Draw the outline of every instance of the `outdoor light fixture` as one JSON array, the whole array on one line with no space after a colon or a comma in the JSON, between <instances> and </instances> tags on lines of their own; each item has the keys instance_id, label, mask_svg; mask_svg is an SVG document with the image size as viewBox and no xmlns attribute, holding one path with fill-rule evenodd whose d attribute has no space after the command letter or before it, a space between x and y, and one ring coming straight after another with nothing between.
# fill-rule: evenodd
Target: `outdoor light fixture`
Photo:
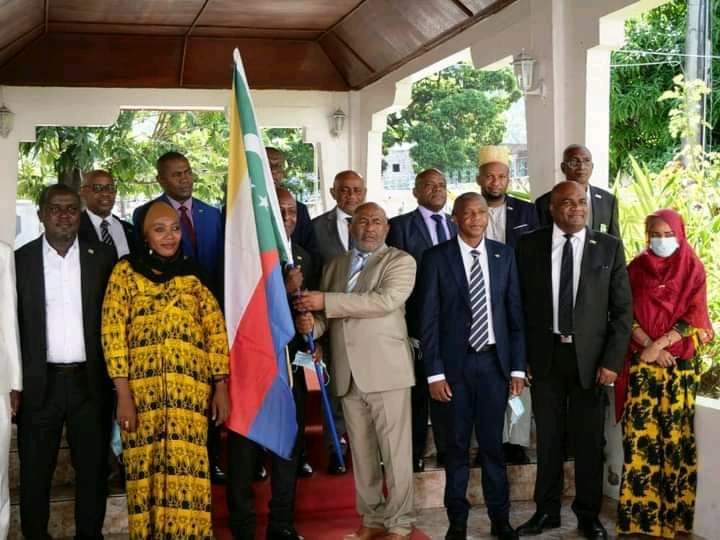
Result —
<instances>
[{"instance_id":1,"label":"outdoor light fixture","mask_svg":"<svg viewBox=\"0 0 720 540\"><path fill-rule=\"evenodd\" d=\"M338 108L332 115L332 124L331 133L334 137L338 137L342 133L346 116L342 109Z\"/></svg>"},{"instance_id":2,"label":"outdoor light fixture","mask_svg":"<svg viewBox=\"0 0 720 540\"><path fill-rule=\"evenodd\" d=\"M520 54L515 56L512 63L519 88L525 96L530 95L543 95L543 84L542 80L538 81L534 86L534 70L536 62L535 58L527 54L523 50Z\"/></svg>"},{"instance_id":3,"label":"outdoor light fixture","mask_svg":"<svg viewBox=\"0 0 720 540\"><path fill-rule=\"evenodd\" d=\"M7 138L11 132L13 128L14 120L14 113L9 109L5 106L2 94L2 87L0 87L0 103L3 103L0 106L0 137Z\"/></svg>"}]
</instances>

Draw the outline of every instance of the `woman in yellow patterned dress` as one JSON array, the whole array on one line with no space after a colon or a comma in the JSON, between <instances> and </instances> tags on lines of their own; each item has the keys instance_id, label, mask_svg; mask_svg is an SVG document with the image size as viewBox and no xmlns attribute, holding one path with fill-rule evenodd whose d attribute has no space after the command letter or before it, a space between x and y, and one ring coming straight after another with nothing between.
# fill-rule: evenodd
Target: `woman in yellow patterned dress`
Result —
<instances>
[{"instance_id":1,"label":"woman in yellow patterned dress","mask_svg":"<svg viewBox=\"0 0 720 540\"><path fill-rule=\"evenodd\" d=\"M689 533L693 525L697 468L694 428L695 395L699 377L695 359L697 343L709 341L713 335L706 302L706 278L703 266L687 242L682 218L675 211L666 209L651 214L646 221L648 248L631 262L628 268L632 290L635 322L624 375L616 383L618 417L624 410L623 427L624 462L617 523L618 532L622 534L642 534L672 539L677 533Z\"/></svg>"},{"instance_id":2,"label":"woman in yellow patterned dress","mask_svg":"<svg viewBox=\"0 0 720 540\"><path fill-rule=\"evenodd\" d=\"M118 397L117 416L122 435L128 504L130 539L212 539L210 470L206 447L208 412L218 425L226 420L229 408L227 388L228 364L228 347L224 320L217 301L202 282L197 264L180 253L181 231L176 210L164 202L155 202L150 207L141 226L146 245L141 254L125 258L116 265L109 282L103 306L102 339L109 375L113 379Z\"/></svg>"}]
</instances>

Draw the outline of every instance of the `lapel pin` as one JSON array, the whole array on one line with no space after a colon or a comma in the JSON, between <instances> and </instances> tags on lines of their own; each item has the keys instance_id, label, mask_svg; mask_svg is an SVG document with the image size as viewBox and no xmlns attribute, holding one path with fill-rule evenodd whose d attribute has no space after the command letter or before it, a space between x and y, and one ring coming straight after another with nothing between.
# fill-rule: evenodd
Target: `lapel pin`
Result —
<instances>
[{"instance_id":1,"label":"lapel pin","mask_svg":"<svg viewBox=\"0 0 720 540\"><path fill-rule=\"evenodd\" d=\"M596 245L597 241L592 239L591 240L590 238L589 243L594 245L595 243Z\"/></svg>"},{"instance_id":2,"label":"lapel pin","mask_svg":"<svg viewBox=\"0 0 720 540\"><path fill-rule=\"evenodd\" d=\"M511 206L507 206L507 210L512 211L514 208Z\"/></svg>"},{"instance_id":3,"label":"lapel pin","mask_svg":"<svg viewBox=\"0 0 720 540\"><path fill-rule=\"evenodd\" d=\"M88 248L88 253L90 254L94 254L94 250L90 248Z\"/></svg>"},{"instance_id":4,"label":"lapel pin","mask_svg":"<svg viewBox=\"0 0 720 540\"><path fill-rule=\"evenodd\" d=\"M595 193L594 196L595 198L602 199L602 195L598 193Z\"/></svg>"},{"instance_id":5,"label":"lapel pin","mask_svg":"<svg viewBox=\"0 0 720 540\"><path fill-rule=\"evenodd\" d=\"M496 253L494 254L495 258L500 258L500 254L498 253Z\"/></svg>"}]
</instances>

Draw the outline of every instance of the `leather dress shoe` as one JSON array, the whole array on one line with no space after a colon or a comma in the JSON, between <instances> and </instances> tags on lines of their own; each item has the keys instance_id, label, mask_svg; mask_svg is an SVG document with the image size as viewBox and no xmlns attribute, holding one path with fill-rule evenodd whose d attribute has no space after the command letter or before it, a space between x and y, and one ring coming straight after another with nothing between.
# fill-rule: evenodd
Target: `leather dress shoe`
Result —
<instances>
[{"instance_id":1,"label":"leather dress shoe","mask_svg":"<svg viewBox=\"0 0 720 540\"><path fill-rule=\"evenodd\" d=\"M530 460L525 450L525 448L519 445L508 443L504 443L503 446L504 459L506 464L520 465L525 464L529 464Z\"/></svg>"},{"instance_id":2,"label":"leather dress shoe","mask_svg":"<svg viewBox=\"0 0 720 540\"><path fill-rule=\"evenodd\" d=\"M374 539L386 533L386 530L383 528L367 527L363 526L353 533L344 536L344 540L369 540Z\"/></svg>"},{"instance_id":3,"label":"leather dress shoe","mask_svg":"<svg viewBox=\"0 0 720 540\"><path fill-rule=\"evenodd\" d=\"M455 524L451 523L446 533L445 540L467 540L467 528L466 524Z\"/></svg>"},{"instance_id":4,"label":"leather dress shoe","mask_svg":"<svg viewBox=\"0 0 720 540\"><path fill-rule=\"evenodd\" d=\"M226 476L224 471L216 464L212 464L210 469L211 477L211 484L224 485L226 482Z\"/></svg>"},{"instance_id":5,"label":"leather dress shoe","mask_svg":"<svg viewBox=\"0 0 720 540\"><path fill-rule=\"evenodd\" d=\"M293 528L268 528L266 535L266 540L304 540L304 537L300 536Z\"/></svg>"},{"instance_id":6,"label":"leather dress shoe","mask_svg":"<svg viewBox=\"0 0 720 540\"><path fill-rule=\"evenodd\" d=\"M590 539L601 539L606 540L608 537L607 531L599 520L598 518L593 519L578 519L578 529L583 537Z\"/></svg>"},{"instance_id":7,"label":"leather dress shoe","mask_svg":"<svg viewBox=\"0 0 720 540\"><path fill-rule=\"evenodd\" d=\"M491 535L496 537L502 540L518 540L518 534L512 527L507 519L504 520L493 520L491 526Z\"/></svg>"},{"instance_id":8,"label":"leather dress shoe","mask_svg":"<svg viewBox=\"0 0 720 540\"><path fill-rule=\"evenodd\" d=\"M332 453L329 459L328 470L328 474L333 475L341 475L347 473L347 468L340 463L336 455Z\"/></svg>"},{"instance_id":9,"label":"leather dress shoe","mask_svg":"<svg viewBox=\"0 0 720 540\"><path fill-rule=\"evenodd\" d=\"M298 462L298 472L297 470L298 477L304 478L308 478L313 475L314 471L310 463L306 459L302 459L302 460Z\"/></svg>"},{"instance_id":10,"label":"leather dress shoe","mask_svg":"<svg viewBox=\"0 0 720 540\"><path fill-rule=\"evenodd\" d=\"M257 482L265 481L268 477L268 473L266 468L263 463L259 463L256 467L254 474L254 481Z\"/></svg>"},{"instance_id":11,"label":"leather dress shoe","mask_svg":"<svg viewBox=\"0 0 720 540\"><path fill-rule=\"evenodd\" d=\"M419 458L414 460L413 465L413 472L415 473L419 473L424 472L425 468L425 463L423 458Z\"/></svg>"},{"instance_id":12,"label":"leather dress shoe","mask_svg":"<svg viewBox=\"0 0 720 540\"><path fill-rule=\"evenodd\" d=\"M554 517L544 513L536 512L529 520L517 528L516 532L520 536L532 536L542 534L543 530L557 528L561 526L560 516Z\"/></svg>"}]
</instances>

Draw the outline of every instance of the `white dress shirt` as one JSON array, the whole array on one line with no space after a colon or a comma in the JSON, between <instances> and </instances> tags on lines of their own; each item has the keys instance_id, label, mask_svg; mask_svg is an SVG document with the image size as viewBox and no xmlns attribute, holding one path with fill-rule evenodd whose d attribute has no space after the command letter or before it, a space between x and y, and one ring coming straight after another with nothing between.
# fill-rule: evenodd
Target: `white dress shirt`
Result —
<instances>
[{"instance_id":1,"label":"white dress shirt","mask_svg":"<svg viewBox=\"0 0 720 540\"><path fill-rule=\"evenodd\" d=\"M108 231L114 242L118 258L122 257L130 252L124 229L119 219L112 215L108 216L107 218L103 218L93 213L91 210L87 209L87 214L101 242L102 242L102 230L101 226L103 221L107 220L109 224Z\"/></svg>"},{"instance_id":2,"label":"white dress shirt","mask_svg":"<svg viewBox=\"0 0 720 540\"><path fill-rule=\"evenodd\" d=\"M563 248L566 242L565 233L555 224L553 224L551 255L551 275L552 291L553 313L553 332L560 335L558 323L558 307L561 265ZM571 240L573 252L573 305L574 305L579 283L583 255L587 229L583 228L582 230L574 234Z\"/></svg>"},{"instance_id":3,"label":"white dress shirt","mask_svg":"<svg viewBox=\"0 0 720 540\"><path fill-rule=\"evenodd\" d=\"M489 207L489 215L488 224L486 232L486 237L504 244L506 240L506 223L507 207L505 202L501 205L496 207Z\"/></svg>"},{"instance_id":4,"label":"white dress shirt","mask_svg":"<svg viewBox=\"0 0 720 540\"><path fill-rule=\"evenodd\" d=\"M418 210L423 218L427 230L430 236L433 247L438 244L437 225L433 218L434 215L438 215L442 218L441 222L447 239L451 238L450 230L447 223L447 217L442 211L438 212L434 212L422 206L418 206Z\"/></svg>"},{"instance_id":5,"label":"white dress shirt","mask_svg":"<svg viewBox=\"0 0 720 540\"><path fill-rule=\"evenodd\" d=\"M487 252L484 238L477 247L473 247L464 242L458 234L457 239L459 245L465 272L465 274L469 287L472 264L474 259L470 251L475 250L480 252L479 261L484 280L487 302L486 302L488 318L488 340L487 345L492 345L496 344L493 321L492 298L490 293L491 285ZM427 377L429 383L445 380L444 374L438 374ZM511 371L511 377L525 378L525 371Z\"/></svg>"},{"instance_id":6,"label":"white dress shirt","mask_svg":"<svg viewBox=\"0 0 720 540\"><path fill-rule=\"evenodd\" d=\"M587 184L585 197L586 197L587 206L586 223L589 228L592 228L593 218L593 213L592 209L593 205L592 194L590 188L590 184ZM602 231L605 232L607 231Z\"/></svg>"},{"instance_id":7,"label":"white dress shirt","mask_svg":"<svg viewBox=\"0 0 720 540\"><path fill-rule=\"evenodd\" d=\"M43 235L43 261L47 338L47 363L70 363L86 361L81 290L81 272L79 246L77 237L64 257L63 257L51 246Z\"/></svg>"},{"instance_id":8,"label":"white dress shirt","mask_svg":"<svg viewBox=\"0 0 720 540\"><path fill-rule=\"evenodd\" d=\"M345 212L338 207L336 207L337 223L337 229L340 240L346 252L349 248L349 228L348 224L347 219L353 217Z\"/></svg>"}]
</instances>

